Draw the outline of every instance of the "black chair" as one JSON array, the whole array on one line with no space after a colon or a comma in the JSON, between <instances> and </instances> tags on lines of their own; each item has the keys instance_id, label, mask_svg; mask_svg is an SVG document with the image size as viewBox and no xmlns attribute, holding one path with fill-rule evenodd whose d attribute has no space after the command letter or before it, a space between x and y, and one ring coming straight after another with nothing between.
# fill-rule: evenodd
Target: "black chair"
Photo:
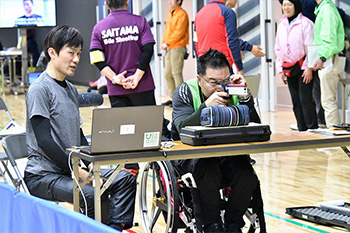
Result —
<instances>
[{"instance_id":1,"label":"black chair","mask_svg":"<svg viewBox=\"0 0 350 233\"><path fill-rule=\"evenodd\" d=\"M258 111L259 117L261 118L260 106L259 105L258 96L260 81L261 78L259 73L258 75L247 75L244 77L246 81L247 85L250 90L253 97L255 101L256 106Z\"/></svg>"},{"instance_id":2,"label":"black chair","mask_svg":"<svg viewBox=\"0 0 350 233\"><path fill-rule=\"evenodd\" d=\"M2 139L1 143L4 149L6 157L12 167L12 169L4 162L6 161L1 160L1 162L4 167L6 172L11 180L11 181L18 191L21 191L21 187L25 193L31 194L30 193L25 183L22 175L20 171L17 166L16 160L19 159L28 157L28 152L26 142L26 135L24 134L14 134L12 135L6 136L6 137Z\"/></svg>"}]
</instances>

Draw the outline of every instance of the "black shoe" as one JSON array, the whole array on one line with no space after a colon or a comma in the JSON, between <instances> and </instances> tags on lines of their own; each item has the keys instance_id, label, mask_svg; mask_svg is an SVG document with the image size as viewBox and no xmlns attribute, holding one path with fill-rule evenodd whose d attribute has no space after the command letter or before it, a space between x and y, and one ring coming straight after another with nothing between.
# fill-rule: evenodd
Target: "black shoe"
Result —
<instances>
[{"instance_id":1,"label":"black shoe","mask_svg":"<svg viewBox=\"0 0 350 233\"><path fill-rule=\"evenodd\" d=\"M123 225L119 223L114 223L116 224L113 223L111 224L109 224L109 226L121 232L122 232L124 228L123 229Z\"/></svg>"},{"instance_id":2,"label":"black shoe","mask_svg":"<svg viewBox=\"0 0 350 233\"><path fill-rule=\"evenodd\" d=\"M220 223L214 223L209 226L210 227L205 228L204 232L207 233L223 233L224 231L222 227L222 224Z\"/></svg>"},{"instance_id":3,"label":"black shoe","mask_svg":"<svg viewBox=\"0 0 350 233\"><path fill-rule=\"evenodd\" d=\"M168 101L161 104L161 105L166 106L172 107L172 102L173 101L169 100Z\"/></svg>"},{"instance_id":4,"label":"black shoe","mask_svg":"<svg viewBox=\"0 0 350 233\"><path fill-rule=\"evenodd\" d=\"M231 225L228 226L226 230L226 233L242 233L242 231L240 227L235 226L231 224Z\"/></svg>"}]
</instances>

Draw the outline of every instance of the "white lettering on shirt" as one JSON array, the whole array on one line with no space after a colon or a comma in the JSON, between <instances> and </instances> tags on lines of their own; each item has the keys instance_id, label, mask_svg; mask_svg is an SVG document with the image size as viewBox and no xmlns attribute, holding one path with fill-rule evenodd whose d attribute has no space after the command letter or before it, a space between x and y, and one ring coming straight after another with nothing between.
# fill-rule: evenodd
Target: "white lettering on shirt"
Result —
<instances>
[{"instance_id":1,"label":"white lettering on shirt","mask_svg":"<svg viewBox=\"0 0 350 233\"><path fill-rule=\"evenodd\" d=\"M109 44L125 42L130 41L137 41L139 37L138 34L139 34L139 30L138 26L135 25L131 26L133 25L129 26L115 28L111 28L106 30L102 30L101 33L102 38L105 45Z\"/></svg>"},{"instance_id":2,"label":"white lettering on shirt","mask_svg":"<svg viewBox=\"0 0 350 233\"><path fill-rule=\"evenodd\" d=\"M126 37L117 37L115 43L118 43L132 41L136 41L138 40L138 36L134 36L130 35Z\"/></svg>"},{"instance_id":3,"label":"white lettering on shirt","mask_svg":"<svg viewBox=\"0 0 350 233\"><path fill-rule=\"evenodd\" d=\"M102 39L106 39L105 38L118 36L120 28L110 28L112 29L103 30L101 31L102 37Z\"/></svg>"}]
</instances>

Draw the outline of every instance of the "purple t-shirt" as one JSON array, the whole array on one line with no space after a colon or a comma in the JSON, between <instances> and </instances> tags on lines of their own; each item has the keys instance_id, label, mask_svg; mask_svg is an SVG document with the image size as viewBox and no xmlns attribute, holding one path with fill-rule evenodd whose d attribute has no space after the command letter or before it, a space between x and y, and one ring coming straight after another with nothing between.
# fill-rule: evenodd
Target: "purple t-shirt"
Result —
<instances>
[{"instance_id":1,"label":"purple t-shirt","mask_svg":"<svg viewBox=\"0 0 350 233\"><path fill-rule=\"evenodd\" d=\"M135 73L142 53L142 46L148 43L155 43L154 39L149 26L145 18L144 17L131 14L128 10L116 10L118 11L113 11L104 19L97 23L93 29L90 47L90 49L98 49L104 52L106 62L108 65L117 74L127 70L127 77ZM107 81L108 95L121 95L130 94L148 91L155 89L153 77L149 66L138 85L135 89L125 89L120 85L114 85L108 78Z\"/></svg>"}]
</instances>

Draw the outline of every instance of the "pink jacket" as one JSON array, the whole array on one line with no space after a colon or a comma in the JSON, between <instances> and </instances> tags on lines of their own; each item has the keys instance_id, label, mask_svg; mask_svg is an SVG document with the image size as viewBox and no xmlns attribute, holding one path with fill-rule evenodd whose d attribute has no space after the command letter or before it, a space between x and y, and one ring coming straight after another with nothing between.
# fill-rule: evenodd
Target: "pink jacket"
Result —
<instances>
[{"instance_id":1,"label":"pink jacket","mask_svg":"<svg viewBox=\"0 0 350 233\"><path fill-rule=\"evenodd\" d=\"M307 49L307 45L311 45L314 40L314 26L313 22L304 16L300 13L293 22L291 27L289 29L289 23L287 17L282 18L277 30L275 45L276 61L276 67L278 72L282 74L282 62L295 62L299 60L305 56ZM307 67L307 57L302 66L302 70L305 70Z\"/></svg>"}]
</instances>

